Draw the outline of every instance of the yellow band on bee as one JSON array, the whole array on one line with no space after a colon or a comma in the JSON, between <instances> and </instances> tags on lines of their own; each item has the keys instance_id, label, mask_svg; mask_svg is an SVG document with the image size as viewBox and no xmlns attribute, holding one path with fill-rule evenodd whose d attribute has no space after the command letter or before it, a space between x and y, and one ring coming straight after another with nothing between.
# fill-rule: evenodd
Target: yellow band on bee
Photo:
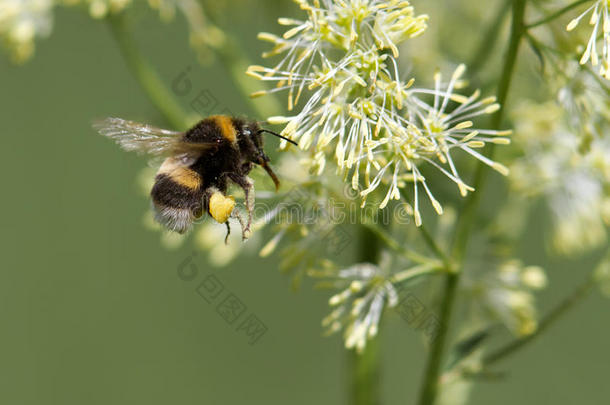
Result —
<instances>
[{"instance_id":1,"label":"yellow band on bee","mask_svg":"<svg viewBox=\"0 0 610 405\"><path fill-rule=\"evenodd\" d=\"M195 171L187 167L184 167L180 160L174 157L170 157L165 159L158 171L157 174L164 174L180 185L188 188L192 190L195 190L199 188L201 184L201 176Z\"/></svg>"},{"instance_id":2,"label":"yellow band on bee","mask_svg":"<svg viewBox=\"0 0 610 405\"><path fill-rule=\"evenodd\" d=\"M212 217L219 223L225 223L230 216L235 206L235 201L234 197L230 196L225 196L219 191L215 191L211 196L209 200L209 212Z\"/></svg>"},{"instance_id":3,"label":"yellow band on bee","mask_svg":"<svg viewBox=\"0 0 610 405\"><path fill-rule=\"evenodd\" d=\"M237 131L233 125L231 117L223 115L217 115L211 117L216 123L219 126L222 136L231 142L235 143L237 139Z\"/></svg>"}]
</instances>

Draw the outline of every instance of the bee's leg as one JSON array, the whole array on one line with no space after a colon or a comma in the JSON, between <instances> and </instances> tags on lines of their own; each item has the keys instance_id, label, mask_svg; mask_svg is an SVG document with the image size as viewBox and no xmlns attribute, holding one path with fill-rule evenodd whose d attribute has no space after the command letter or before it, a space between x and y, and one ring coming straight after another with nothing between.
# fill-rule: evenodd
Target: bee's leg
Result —
<instances>
[{"instance_id":1,"label":"bee's leg","mask_svg":"<svg viewBox=\"0 0 610 405\"><path fill-rule=\"evenodd\" d=\"M255 198L254 183L249 177L245 176L232 176L231 179L243 189L245 194L245 205L248 216L247 223L244 229L242 224L243 234L243 238L245 239L249 238L251 232L250 228L252 223L254 206Z\"/></svg>"},{"instance_id":2,"label":"bee's leg","mask_svg":"<svg viewBox=\"0 0 610 405\"><path fill-rule=\"evenodd\" d=\"M248 236L249 238L250 228L252 223L255 198L254 184L252 180L246 177L247 182L247 186L244 187L245 197L245 204L248 216L246 231L248 232Z\"/></svg>"},{"instance_id":3,"label":"bee's leg","mask_svg":"<svg viewBox=\"0 0 610 405\"><path fill-rule=\"evenodd\" d=\"M242 229L242 240L244 240L248 239L250 235L250 231L243 218L240 213L236 210L235 210L231 213L231 217L237 219ZM228 220L227 223L228 225ZM228 233L227 236L228 238Z\"/></svg>"},{"instance_id":4,"label":"bee's leg","mask_svg":"<svg viewBox=\"0 0 610 405\"><path fill-rule=\"evenodd\" d=\"M228 242L231 231L230 225L228 220L224 223L226 224L227 232L225 238L225 245L228 245Z\"/></svg>"}]
</instances>

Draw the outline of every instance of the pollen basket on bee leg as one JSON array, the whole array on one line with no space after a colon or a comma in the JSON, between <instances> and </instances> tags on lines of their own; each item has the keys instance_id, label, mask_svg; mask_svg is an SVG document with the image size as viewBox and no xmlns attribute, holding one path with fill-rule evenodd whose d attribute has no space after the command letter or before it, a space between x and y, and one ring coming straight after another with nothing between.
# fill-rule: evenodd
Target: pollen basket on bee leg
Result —
<instances>
[{"instance_id":1,"label":"pollen basket on bee leg","mask_svg":"<svg viewBox=\"0 0 610 405\"><path fill-rule=\"evenodd\" d=\"M233 211L235 206L235 200L233 196L225 196L222 192L218 191L214 191L211 195L209 201L209 212L213 219L219 223L223 223L227 222Z\"/></svg>"}]
</instances>

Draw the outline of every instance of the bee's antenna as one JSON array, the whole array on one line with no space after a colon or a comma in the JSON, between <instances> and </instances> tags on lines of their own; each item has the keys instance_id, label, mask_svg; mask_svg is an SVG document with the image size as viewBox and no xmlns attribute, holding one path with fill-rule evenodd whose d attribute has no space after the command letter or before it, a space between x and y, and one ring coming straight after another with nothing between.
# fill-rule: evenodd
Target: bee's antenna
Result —
<instances>
[{"instance_id":1,"label":"bee's antenna","mask_svg":"<svg viewBox=\"0 0 610 405\"><path fill-rule=\"evenodd\" d=\"M288 142L293 144L296 146L298 146L298 144L294 141L275 132L266 129L262 129L258 132L259 134L265 132L273 135L287 141Z\"/></svg>"}]
</instances>

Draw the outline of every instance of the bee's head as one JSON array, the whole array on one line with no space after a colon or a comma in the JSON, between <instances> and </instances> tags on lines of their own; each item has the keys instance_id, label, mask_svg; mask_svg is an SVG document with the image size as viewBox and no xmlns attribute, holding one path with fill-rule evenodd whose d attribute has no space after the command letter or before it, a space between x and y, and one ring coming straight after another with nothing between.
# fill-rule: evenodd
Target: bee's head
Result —
<instances>
[{"instance_id":1,"label":"bee's head","mask_svg":"<svg viewBox=\"0 0 610 405\"><path fill-rule=\"evenodd\" d=\"M262 130L257 122L251 121L243 124L241 128L240 145L240 150L245 161L249 163L260 164L260 160L268 161L268 157L264 154Z\"/></svg>"},{"instance_id":2,"label":"bee's head","mask_svg":"<svg viewBox=\"0 0 610 405\"><path fill-rule=\"evenodd\" d=\"M295 142L277 133L261 128L258 122L253 121L244 125L242 129L242 134L246 140L245 151L242 147L242 152L250 163L261 165L272 179L277 189L279 186L279 180L268 164L270 160L268 156L265 153L263 147L263 138L262 134L266 133L274 135L296 145Z\"/></svg>"}]
</instances>

